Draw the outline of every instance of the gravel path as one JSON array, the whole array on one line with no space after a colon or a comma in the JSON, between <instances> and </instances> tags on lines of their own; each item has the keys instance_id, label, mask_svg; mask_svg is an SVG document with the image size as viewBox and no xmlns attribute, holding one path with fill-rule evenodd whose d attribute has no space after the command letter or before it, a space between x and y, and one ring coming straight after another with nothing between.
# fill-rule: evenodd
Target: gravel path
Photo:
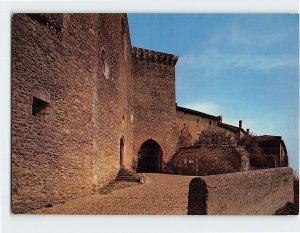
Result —
<instances>
[{"instance_id":1,"label":"gravel path","mask_svg":"<svg viewBox=\"0 0 300 233\"><path fill-rule=\"evenodd\" d=\"M106 194L97 194L68 201L65 203L56 205L50 208L45 208L34 211L31 213L38 214L91 214L114 215L187 215L188 193L188 186L193 176L184 176L163 174L151 173L147 173L146 176L147 180L145 184L127 185L122 185L126 187L119 188L112 190Z\"/></svg>"}]
</instances>

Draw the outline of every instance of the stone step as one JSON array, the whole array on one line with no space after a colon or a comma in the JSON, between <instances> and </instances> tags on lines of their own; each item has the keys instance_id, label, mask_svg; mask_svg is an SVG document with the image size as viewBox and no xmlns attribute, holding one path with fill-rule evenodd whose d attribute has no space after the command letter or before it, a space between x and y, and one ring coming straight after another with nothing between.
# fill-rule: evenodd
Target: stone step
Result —
<instances>
[{"instance_id":1,"label":"stone step","mask_svg":"<svg viewBox=\"0 0 300 233\"><path fill-rule=\"evenodd\" d=\"M119 173L118 176L140 176L138 174L132 173L134 174L124 173Z\"/></svg>"},{"instance_id":2,"label":"stone step","mask_svg":"<svg viewBox=\"0 0 300 233\"><path fill-rule=\"evenodd\" d=\"M137 175L119 175L116 177L134 177L139 178L141 176Z\"/></svg>"},{"instance_id":3,"label":"stone step","mask_svg":"<svg viewBox=\"0 0 300 233\"><path fill-rule=\"evenodd\" d=\"M120 176L116 177L116 180L140 180L140 177L125 177Z\"/></svg>"},{"instance_id":4,"label":"stone step","mask_svg":"<svg viewBox=\"0 0 300 233\"><path fill-rule=\"evenodd\" d=\"M116 181L121 181L136 182L141 182L140 178L136 179L137 178L116 178Z\"/></svg>"},{"instance_id":5,"label":"stone step","mask_svg":"<svg viewBox=\"0 0 300 233\"><path fill-rule=\"evenodd\" d=\"M118 174L115 180L122 181L122 180L124 181L139 182L144 183L144 178L146 178L142 175L140 175L134 172L135 171L124 170L126 169L121 169Z\"/></svg>"},{"instance_id":6,"label":"stone step","mask_svg":"<svg viewBox=\"0 0 300 233\"><path fill-rule=\"evenodd\" d=\"M126 170L120 170L118 174L127 174L131 175L132 174L137 174L135 172Z\"/></svg>"}]
</instances>

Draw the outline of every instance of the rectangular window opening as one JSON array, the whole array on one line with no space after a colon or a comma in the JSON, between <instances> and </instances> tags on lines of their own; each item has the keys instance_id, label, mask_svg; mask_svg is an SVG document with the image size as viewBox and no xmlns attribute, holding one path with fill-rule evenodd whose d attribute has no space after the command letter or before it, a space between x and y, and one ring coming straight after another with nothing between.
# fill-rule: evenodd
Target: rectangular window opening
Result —
<instances>
[{"instance_id":1,"label":"rectangular window opening","mask_svg":"<svg viewBox=\"0 0 300 233\"><path fill-rule=\"evenodd\" d=\"M32 115L36 116L42 113L46 113L47 108L51 105L47 102L34 96L33 95L32 110Z\"/></svg>"}]
</instances>

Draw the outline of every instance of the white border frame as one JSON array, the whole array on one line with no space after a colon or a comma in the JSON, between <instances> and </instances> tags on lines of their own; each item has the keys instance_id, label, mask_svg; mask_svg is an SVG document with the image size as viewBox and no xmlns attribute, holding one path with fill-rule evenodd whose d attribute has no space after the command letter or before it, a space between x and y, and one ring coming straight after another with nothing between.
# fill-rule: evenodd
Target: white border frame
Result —
<instances>
[{"instance_id":1,"label":"white border frame","mask_svg":"<svg viewBox=\"0 0 300 233\"><path fill-rule=\"evenodd\" d=\"M0 69L1 73L0 84L0 105L2 112L0 116L1 170L1 229L3 233L21 232L26 233L57 233L61 232L65 233L100 232L167 232L232 231L299 231L300 227L299 216L280 217L276 216L260 217L246 217L178 216L88 216L82 216L58 215L54 216L34 215L11 215L10 210L10 174L11 156L10 151L11 147L10 124L10 53L11 43L10 38L11 14L17 12L113 12L142 13L146 12L167 13L175 12L188 13L299 13L299 0L158 0L101 0L92 2L78 1L62 1L42 2L36 1L28 2L24 1L16 2L0 2Z\"/></svg>"}]
</instances>

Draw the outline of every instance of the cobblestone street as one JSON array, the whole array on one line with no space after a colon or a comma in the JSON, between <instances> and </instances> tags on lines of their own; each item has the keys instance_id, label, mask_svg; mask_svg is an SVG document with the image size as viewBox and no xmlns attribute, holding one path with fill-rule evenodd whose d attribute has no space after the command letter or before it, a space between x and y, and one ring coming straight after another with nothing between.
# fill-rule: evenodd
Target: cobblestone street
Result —
<instances>
[{"instance_id":1,"label":"cobblestone street","mask_svg":"<svg viewBox=\"0 0 300 233\"><path fill-rule=\"evenodd\" d=\"M113 215L187 215L188 195L188 187L189 183L193 177L152 173L146 173L147 180L145 184L132 184L128 187L116 189L106 194L97 194L68 201L65 203L56 205L50 208L45 208L34 211L31 213L38 214L90 214Z\"/></svg>"}]
</instances>

